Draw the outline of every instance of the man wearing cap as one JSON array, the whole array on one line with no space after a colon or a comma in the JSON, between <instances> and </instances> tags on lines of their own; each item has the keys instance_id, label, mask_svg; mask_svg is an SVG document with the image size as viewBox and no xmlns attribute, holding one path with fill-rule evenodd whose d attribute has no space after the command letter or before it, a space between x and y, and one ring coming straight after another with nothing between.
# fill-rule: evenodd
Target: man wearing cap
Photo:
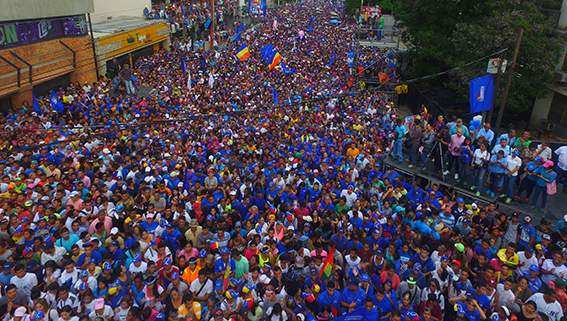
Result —
<instances>
[{"instance_id":1,"label":"man wearing cap","mask_svg":"<svg viewBox=\"0 0 567 321\"><path fill-rule=\"evenodd\" d=\"M344 289L340 299L340 305L339 313L343 313L350 312L364 304L366 297L366 293L358 287L359 279L355 277L347 280L347 288Z\"/></svg>"},{"instance_id":2,"label":"man wearing cap","mask_svg":"<svg viewBox=\"0 0 567 321\"><path fill-rule=\"evenodd\" d=\"M533 245L535 240L536 232L535 228L531 222L531 216L526 216L523 221L519 227L519 232L516 238L517 249L522 250Z\"/></svg>"},{"instance_id":3,"label":"man wearing cap","mask_svg":"<svg viewBox=\"0 0 567 321\"><path fill-rule=\"evenodd\" d=\"M338 229L338 233L331 236L330 242L334 242L335 244L335 249L344 256L348 252L349 248L349 242L347 236L346 238L344 227L343 229L342 227Z\"/></svg>"},{"instance_id":4,"label":"man wearing cap","mask_svg":"<svg viewBox=\"0 0 567 321\"><path fill-rule=\"evenodd\" d=\"M404 293L409 292L411 300L410 306L415 306L419 305L421 296L421 290L417 285L417 280L413 276L409 276L406 280L401 282L398 287L396 291L396 297L401 298Z\"/></svg>"},{"instance_id":5,"label":"man wearing cap","mask_svg":"<svg viewBox=\"0 0 567 321\"><path fill-rule=\"evenodd\" d=\"M223 247L220 251L220 257L215 261L214 266L215 277L216 279L220 278L224 278L224 274L226 271L230 271L230 278L234 278L234 276L236 269L236 265L234 259L231 258L227 247Z\"/></svg>"},{"instance_id":6,"label":"man wearing cap","mask_svg":"<svg viewBox=\"0 0 567 321\"><path fill-rule=\"evenodd\" d=\"M527 203L532 192L536 184L538 178L536 175L538 171L537 171L544 162L544 159L541 157L536 157L534 161L528 162L524 167L525 178L522 179L520 186L514 198L517 202L521 200L521 195L525 189L527 193L523 201L525 203Z\"/></svg>"},{"instance_id":7,"label":"man wearing cap","mask_svg":"<svg viewBox=\"0 0 567 321\"><path fill-rule=\"evenodd\" d=\"M503 188L503 192L500 196L500 198L506 197L506 203L509 204L513 195L514 190L513 189L516 179L518 175L518 171L521 169L522 161L520 157L521 151L517 148L513 148L511 155L507 156L507 160L506 177L505 183L506 189Z\"/></svg>"},{"instance_id":8,"label":"man wearing cap","mask_svg":"<svg viewBox=\"0 0 567 321\"><path fill-rule=\"evenodd\" d=\"M124 240L120 235L119 229L117 227L113 227L110 232L109 235L109 237L105 240L104 245L104 247L109 247L114 241L118 242L119 246L120 249L124 249Z\"/></svg>"},{"instance_id":9,"label":"man wearing cap","mask_svg":"<svg viewBox=\"0 0 567 321\"><path fill-rule=\"evenodd\" d=\"M485 192L494 198L494 195L501 183L504 174L507 167L507 160L505 156L505 152L501 150L496 154L492 156L489 162L489 168L491 173L490 176L490 184L491 182L490 188Z\"/></svg>"},{"instance_id":10,"label":"man wearing cap","mask_svg":"<svg viewBox=\"0 0 567 321\"><path fill-rule=\"evenodd\" d=\"M95 300L94 309L89 315L89 317L90 321L95 321L97 317L103 317L103 320L110 320L114 317L114 313L111 307L107 305L105 305L105 301L104 298L99 298Z\"/></svg>"},{"instance_id":11,"label":"man wearing cap","mask_svg":"<svg viewBox=\"0 0 567 321\"><path fill-rule=\"evenodd\" d=\"M47 262L51 260L55 261L56 262L61 263L63 256L67 251L62 247L54 246L54 242L49 241L47 242L46 242L39 248L43 250L43 252L41 255L41 263L43 266Z\"/></svg>"},{"instance_id":12,"label":"man wearing cap","mask_svg":"<svg viewBox=\"0 0 567 321\"><path fill-rule=\"evenodd\" d=\"M529 267L533 265L537 265L538 263L537 257L534 254L534 250L531 246L527 246L524 250L525 251L521 251L517 252L518 258L519 258L519 262L518 267L515 272L518 275L522 275L529 270Z\"/></svg>"}]
</instances>

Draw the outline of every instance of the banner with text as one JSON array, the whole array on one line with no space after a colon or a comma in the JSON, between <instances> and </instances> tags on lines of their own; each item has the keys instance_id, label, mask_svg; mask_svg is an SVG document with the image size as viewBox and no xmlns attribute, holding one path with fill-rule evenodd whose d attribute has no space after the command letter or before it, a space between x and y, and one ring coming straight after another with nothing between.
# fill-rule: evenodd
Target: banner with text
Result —
<instances>
[{"instance_id":1,"label":"banner with text","mask_svg":"<svg viewBox=\"0 0 567 321\"><path fill-rule=\"evenodd\" d=\"M7 22L0 23L0 50L44 41L67 37L75 37L86 36L88 32L87 24L84 15L64 17L41 19L25 21Z\"/></svg>"}]
</instances>

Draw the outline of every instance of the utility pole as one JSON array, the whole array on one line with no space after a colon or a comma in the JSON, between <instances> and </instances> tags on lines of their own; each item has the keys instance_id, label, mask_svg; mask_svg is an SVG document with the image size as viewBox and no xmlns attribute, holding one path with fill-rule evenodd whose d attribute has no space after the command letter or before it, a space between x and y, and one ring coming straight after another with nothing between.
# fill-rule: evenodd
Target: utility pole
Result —
<instances>
[{"instance_id":1,"label":"utility pole","mask_svg":"<svg viewBox=\"0 0 567 321\"><path fill-rule=\"evenodd\" d=\"M214 34L215 22L215 18L214 1L216 0L211 0L211 16L210 35L210 46L209 50L213 50L214 44Z\"/></svg>"},{"instance_id":2,"label":"utility pole","mask_svg":"<svg viewBox=\"0 0 567 321\"><path fill-rule=\"evenodd\" d=\"M501 77L502 71L501 71L503 63L503 58L502 55L499 59L498 65L497 76L496 81L494 85L492 107L489 112L488 117L483 121L486 123L490 123L493 114L496 98L496 94L498 90L499 86L500 79Z\"/></svg>"},{"instance_id":3,"label":"utility pole","mask_svg":"<svg viewBox=\"0 0 567 321\"><path fill-rule=\"evenodd\" d=\"M518 32L516 43L513 56L512 63L511 62L509 73L501 103L500 109L498 115L495 130L497 133L501 123L502 118L505 108L507 97L510 87L512 79L514 75L514 68L516 63L523 34L524 30L522 27Z\"/></svg>"}]
</instances>

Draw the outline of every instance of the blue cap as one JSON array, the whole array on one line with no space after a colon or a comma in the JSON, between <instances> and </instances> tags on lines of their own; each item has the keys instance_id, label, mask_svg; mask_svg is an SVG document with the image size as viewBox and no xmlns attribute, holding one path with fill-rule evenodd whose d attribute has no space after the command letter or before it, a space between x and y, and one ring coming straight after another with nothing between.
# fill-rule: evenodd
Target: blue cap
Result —
<instances>
[{"instance_id":1,"label":"blue cap","mask_svg":"<svg viewBox=\"0 0 567 321\"><path fill-rule=\"evenodd\" d=\"M154 319L155 320L160 319L165 320L165 314L163 313L159 313L159 315L158 313Z\"/></svg>"},{"instance_id":2,"label":"blue cap","mask_svg":"<svg viewBox=\"0 0 567 321\"><path fill-rule=\"evenodd\" d=\"M80 276L80 278L86 277L88 276L88 272L86 270L82 270Z\"/></svg>"},{"instance_id":3,"label":"blue cap","mask_svg":"<svg viewBox=\"0 0 567 321\"><path fill-rule=\"evenodd\" d=\"M223 288L223 284L222 279L218 279L215 283L215 290L222 290Z\"/></svg>"},{"instance_id":4,"label":"blue cap","mask_svg":"<svg viewBox=\"0 0 567 321\"><path fill-rule=\"evenodd\" d=\"M464 199L461 197L460 196L457 200L458 203L464 203Z\"/></svg>"},{"instance_id":5,"label":"blue cap","mask_svg":"<svg viewBox=\"0 0 567 321\"><path fill-rule=\"evenodd\" d=\"M179 275L178 272L174 272L172 275L171 279L179 279Z\"/></svg>"},{"instance_id":6,"label":"blue cap","mask_svg":"<svg viewBox=\"0 0 567 321\"><path fill-rule=\"evenodd\" d=\"M416 263L413 268L414 270L418 270L418 271L422 269L422 267L420 263Z\"/></svg>"},{"instance_id":7,"label":"blue cap","mask_svg":"<svg viewBox=\"0 0 567 321\"><path fill-rule=\"evenodd\" d=\"M112 269L112 267L110 263L109 262L105 262L103 265L103 269L104 271L108 271Z\"/></svg>"},{"instance_id":8,"label":"blue cap","mask_svg":"<svg viewBox=\"0 0 567 321\"><path fill-rule=\"evenodd\" d=\"M140 254L136 254L132 261L135 263L140 262L141 260L141 256Z\"/></svg>"},{"instance_id":9,"label":"blue cap","mask_svg":"<svg viewBox=\"0 0 567 321\"><path fill-rule=\"evenodd\" d=\"M365 274L362 275L361 282L369 282L369 275L365 273Z\"/></svg>"},{"instance_id":10,"label":"blue cap","mask_svg":"<svg viewBox=\"0 0 567 321\"><path fill-rule=\"evenodd\" d=\"M168 266L172 264L172 259L170 257L166 257L164 260L164 263L162 263L166 266Z\"/></svg>"},{"instance_id":11,"label":"blue cap","mask_svg":"<svg viewBox=\"0 0 567 321\"><path fill-rule=\"evenodd\" d=\"M539 272L539 268L538 265L534 264L532 264L529 268L529 270L536 272Z\"/></svg>"},{"instance_id":12,"label":"blue cap","mask_svg":"<svg viewBox=\"0 0 567 321\"><path fill-rule=\"evenodd\" d=\"M199 254L199 258L206 258L208 254L206 250L204 249L202 249Z\"/></svg>"},{"instance_id":13,"label":"blue cap","mask_svg":"<svg viewBox=\"0 0 567 321\"><path fill-rule=\"evenodd\" d=\"M223 247L220 252L221 255L225 254L229 254L229 251L227 247Z\"/></svg>"},{"instance_id":14,"label":"blue cap","mask_svg":"<svg viewBox=\"0 0 567 321\"><path fill-rule=\"evenodd\" d=\"M448 261L448 260L447 256L443 255L444 256L441 256L440 260L443 261Z\"/></svg>"}]
</instances>

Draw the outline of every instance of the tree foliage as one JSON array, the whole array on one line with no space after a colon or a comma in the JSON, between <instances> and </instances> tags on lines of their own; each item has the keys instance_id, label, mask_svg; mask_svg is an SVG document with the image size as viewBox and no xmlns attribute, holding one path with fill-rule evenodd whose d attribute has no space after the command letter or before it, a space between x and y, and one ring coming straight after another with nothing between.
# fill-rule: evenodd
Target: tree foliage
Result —
<instances>
[{"instance_id":1,"label":"tree foliage","mask_svg":"<svg viewBox=\"0 0 567 321\"><path fill-rule=\"evenodd\" d=\"M507 48L503 55L511 62L518 30L525 28L506 108L521 112L531 107L535 99L547 95L545 84L552 79L552 74L562 49L562 38L554 32L553 21L548 20L540 10L543 0L403 0L395 13L395 18L400 22L403 29L402 39L412 50L414 57L412 76L424 76L458 67ZM485 74L488 58L451 74L447 77L433 78L433 83L458 90L463 101L468 100L468 82L472 79ZM500 89L503 89L506 75L503 75Z\"/></svg>"}]
</instances>

